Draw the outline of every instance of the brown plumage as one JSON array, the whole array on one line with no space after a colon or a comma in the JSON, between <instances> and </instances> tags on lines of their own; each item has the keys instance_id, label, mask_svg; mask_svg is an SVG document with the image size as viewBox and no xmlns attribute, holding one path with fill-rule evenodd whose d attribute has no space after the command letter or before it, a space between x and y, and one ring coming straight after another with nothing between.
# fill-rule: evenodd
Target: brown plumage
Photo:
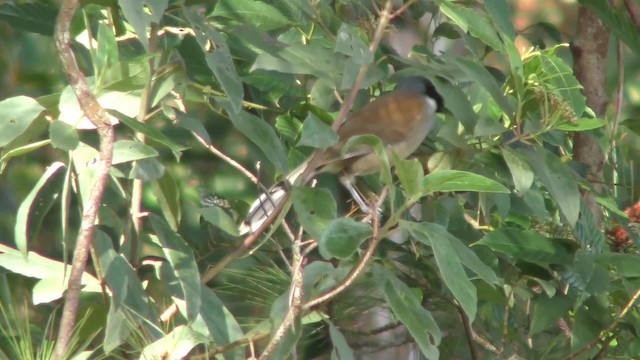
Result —
<instances>
[{"instance_id":1,"label":"brown plumage","mask_svg":"<svg viewBox=\"0 0 640 360\"><path fill-rule=\"evenodd\" d=\"M379 171L379 161L373 149L366 145L355 145L342 155L342 148L350 138L360 135L375 135L382 141L388 153L392 151L401 158L406 158L414 152L429 132L435 121L435 112L441 109L443 100L429 81L422 78L408 78L401 81L392 92L386 94L371 102L358 111L350 114L347 120L337 131L339 139L335 145L323 150L318 150L306 161L288 175L284 181L273 186L267 194L262 194L252 205L246 220L241 227L241 233L255 230L283 199L289 186L293 184L303 185L319 173L326 172L338 174L339 180L347 189L363 211L367 212L371 211L353 185L356 176L365 175ZM309 174L301 179L304 173Z\"/></svg>"}]
</instances>

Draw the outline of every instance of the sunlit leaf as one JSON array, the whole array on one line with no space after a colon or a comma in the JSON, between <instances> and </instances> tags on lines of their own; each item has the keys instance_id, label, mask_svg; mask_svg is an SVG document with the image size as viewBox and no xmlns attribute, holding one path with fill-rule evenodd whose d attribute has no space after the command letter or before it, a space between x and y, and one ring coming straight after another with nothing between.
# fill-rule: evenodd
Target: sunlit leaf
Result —
<instances>
[{"instance_id":1,"label":"sunlit leaf","mask_svg":"<svg viewBox=\"0 0 640 360\"><path fill-rule=\"evenodd\" d=\"M0 148L6 145L23 133L42 111L45 110L36 100L25 96L17 96L0 101L0 126Z\"/></svg>"},{"instance_id":2,"label":"sunlit leaf","mask_svg":"<svg viewBox=\"0 0 640 360\"><path fill-rule=\"evenodd\" d=\"M58 197L62 187L62 182L64 178L64 174L61 170L65 168L64 164L60 162L55 162L47 168L45 172L40 178L29 194L23 201L18 209L14 231L16 245L26 259L28 252L28 243L30 239L33 239L38 232L44 218L50 208Z\"/></svg>"},{"instance_id":3,"label":"sunlit leaf","mask_svg":"<svg viewBox=\"0 0 640 360\"><path fill-rule=\"evenodd\" d=\"M201 301L201 292L200 277L197 265L192 251L181 236L171 229L165 221L155 215L151 214L149 217L152 227L156 234L163 251L173 270L181 286L182 294L178 294L186 301L187 317L190 320L194 320L200 311Z\"/></svg>"},{"instance_id":4,"label":"sunlit leaf","mask_svg":"<svg viewBox=\"0 0 640 360\"><path fill-rule=\"evenodd\" d=\"M440 170L425 176L422 182L422 191L425 196L433 192L456 191L469 191L486 192L507 193L511 192L506 187L495 181L480 175L464 171L452 170Z\"/></svg>"}]
</instances>

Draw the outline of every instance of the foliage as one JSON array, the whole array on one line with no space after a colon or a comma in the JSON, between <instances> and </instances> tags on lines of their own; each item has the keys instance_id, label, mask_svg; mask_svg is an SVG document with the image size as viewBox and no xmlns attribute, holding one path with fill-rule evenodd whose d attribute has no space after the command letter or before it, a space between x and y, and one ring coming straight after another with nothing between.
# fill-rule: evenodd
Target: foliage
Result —
<instances>
[{"instance_id":1,"label":"foliage","mask_svg":"<svg viewBox=\"0 0 640 360\"><path fill-rule=\"evenodd\" d=\"M538 358L593 357L600 350L619 357L640 356L637 337L640 317L630 306L638 294L638 237L622 209L637 201L634 158L640 151L636 118L618 122L594 116L571 69L566 45L557 38L558 29L546 23L524 30L514 28L506 1L494 0L468 6L446 0L408 2L395 20L416 31L422 40L404 57L388 42L369 53L382 2L354 1L219 0L215 1L84 1L73 23L76 57L101 105L107 109L116 127L113 162L94 237L91 262L83 279L81 309L87 314L76 328L76 357L169 358L202 355L231 359L260 354L294 307L300 311L273 351L273 358L330 356L337 359L387 355L405 346L429 358L509 357ZM38 91L31 90L26 79L0 102L0 209L10 221L2 221L0 253L2 305L24 300L13 294L28 294L33 326L56 324L74 242L92 181L98 142L72 91L49 56L34 59L50 73ZM445 99L445 110L415 159L387 158L377 138L363 137L349 141L371 145L384 160L380 175L364 177L361 188L386 195L379 218L370 226L358 212L350 212L332 177L320 177L318 187L297 187L292 190L290 211L278 219L309 242L295 242L282 226L275 226L235 262L224 260L243 247L236 228L259 189L248 178L207 151L213 146L251 170L260 161L259 181L271 184L302 162L317 147L326 147L337 141L329 127L363 65L368 66L353 107L358 108L406 75L429 77ZM572 140L577 132L595 136L608 155L603 182L607 191L595 194L606 215L605 225L596 224L580 193L595 192L582 165L573 160ZM0 4L0 20L25 43L53 44L53 7L48 4ZM637 32L625 14L598 1L584 1L634 53L638 51ZM3 358L20 352L35 359L30 332L14 321L19 312L3 311L3 321L21 329L0 332ZM614 225L624 228L625 246L610 250L604 230ZM517 38L541 39L535 48L519 53ZM52 331L47 325L39 352L49 352ZM203 285L202 274L221 265L223 271ZM324 301L323 296L346 281L344 291ZM300 289L295 288L297 270L303 270ZM198 188L210 189L215 195L201 195ZM303 295L299 306L294 306L298 291ZM140 200L144 213L134 212Z\"/></svg>"}]
</instances>

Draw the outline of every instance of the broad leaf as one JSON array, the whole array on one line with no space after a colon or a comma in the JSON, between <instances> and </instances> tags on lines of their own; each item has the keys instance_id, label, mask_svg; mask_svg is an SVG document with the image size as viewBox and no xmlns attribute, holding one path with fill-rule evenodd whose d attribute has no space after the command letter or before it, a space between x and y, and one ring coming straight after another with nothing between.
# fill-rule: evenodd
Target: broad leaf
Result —
<instances>
[{"instance_id":1,"label":"broad leaf","mask_svg":"<svg viewBox=\"0 0 640 360\"><path fill-rule=\"evenodd\" d=\"M207 337L195 331L189 326L183 325L179 325L166 335L145 347L141 354L140 359L182 359L186 357L195 346L210 341Z\"/></svg>"},{"instance_id":2,"label":"broad leaf","mask_svg":"<svg viewBox=\"0 0 640 360\"><path fill-rule=\"evenodd\" d=\"M326 228L332 220L336 218L337 214L337 207L334 199L331 194L327 189L323 189L304 187L297 187L293 189L292 198L294 210L298 216L298 221L310 235L316 239L320 239Z\"/></svg>"},{"instance_id":3,"label":"broad leaf","mask_svg":"<svg viewBox=\"0 0 640 360\"><path fill-rule=\"evenodd\" d=\"M185 7L184 13L188 21L194 25L196 38L204 53L206 64L213 73L227 96L231 106L226 110L233 114L237 114L242 108L242 102L244 98L244 90L239 76L236 69L225 37L215 28L211 25L205 22L202 16L195 11ZM213 45L213 49L209 48Z\"/></svg>"},{"instance_id":4,"label":"broad leaf","mask_svg":"<svg viewBox=\"0 0 640 360\"><path fill-rule=\"evenodd\" d=\"M69 125L62 121L56 120L51 123L49 129L49 134L51 141L52 146L59 149L68 151L73 150L78 147L79 143L79 137L77 129L74 127Z\"/></svg>"},{"instance_id":5,"label":"broad leaf","mask_svg":"<svg viewBox=\"0 0 640 360\"><path fill-rule=\"evenodd\" d=\"M45 216L59 195L62 188L62 183L64 179L64 172L60 171L66 166L60 162L56 162L49 166L28 195L23 201L18 209L14 231L16 245L26 259L28 252L28 245L29 239L33 239L37 234Z\"/></svg>"},{"instance_id":6,"label":"broad leaf","mask_svg":"<svg viewBox=\"0 0 640 360\"><path fill-rule=\"evenodd\" d=\"M527 162L520 158L520 156L515 152L507 147L503 147L501 150L503 157L509 169L518 195L522 196L530 189L534 179L534 174Z\"/></svg>"},{"instance_id":7,"label":"broad leaf","mask_svg":"<svg viewBox=\"0 0 640 360\"><path fill-rule=\"evenodd\" d=\"M160 218L152 214L149 217L152 227L156 234L165 256L169 262L181 286L182 294L176 294L186 300L186 305L187 318L191 321L195 319L200 311L201 301L201 292L200 277L197 265L192 251L180 235L175 232Z\"/></svg>"},{"instance_id":8,"label":"broad leaf","mask_svg":"<svg viewBox=\"0 0 640 360\"><path fill-rule=\"evenodd\" d=\"M425 176L422 182L422 192L424 196L428 195L434 192L457 191L473 191L482 192L511 193L508 189L499 183L495 181L480 175L464 171L452 170L440 170Z\"/></svg>"},{"instance_id":9,"label":"broad leaf","mask_svg":"<svg viewBox=\"0 0 640 360\"><path fill-rule=\"evenodd\" d=\"M205 220L213 225L229 234L234 236L238 236L238 228L230 214L228 214L226 210L218 206L213 206L200 209L201 214Z\"/></svg>"},{"instance_id":10,"label":"broad leaf","mask_svg":"<svg viewBox=\"0 0 640 360\"><path fill-rule=\"evenodd\" d=\"M568 165L564 163L555 155L544 149L537 149L523 152L526 154L538 177L543 183L551 195L569 224L573 226L577 221L580 210L580 196L577 184Z\"/></svg>"},{"instance_id":11,"label":"broad leaf","mask_svg":"<svg viewBox=\"0 0 640 360\"><path fill-rule=\"evenodd\" d=\"M325 123L312 113L309 113L302 126L302 131L300 141L298 142L298 146L308 146L318 148L327 148L334 145L338 142L338 135L334 132L330 126Z\"/></svg>"},{"instance_id":12,"label":"broad leaf","mask_svg":"<svg viewBox=\"0 0 640 360\"><path fill-rule=\"evenodd\" d=\"M527 231L511 228L500 228L488 234L475 244L485 245L498 252L511 256L516 260L521 260L537 264L544 267L550 264L567 264L572 262L572 258L568 251L558 241L554 241L533 231Z\"/></svg>"},{"instance_id":13,"label":"broad leaf","mask_svg":"<svg viewBox=\"0 0 640 360\"><path fill-rule=\"evenodd\" d=\"M3 147L22 134L45 108L40 105L36 100L25 96L17 96L0 101L0 126L0 147Z\"/></svg>"},{"instance_id":14,"label":"broad leaf","mask_svg":"<svg viewBox=\"0 0 640 360\"><path fill-rule=\"evenodd\" d=\"M442 336L437 324L429 311L423 307L420 301L409 287L394 275L387 270L379 266L374 266L373 271L377 286L383 293L389 306L396 317L404 324L423 354L428 359L439 359L440 354L438 349Z\"/></svg>"},{"instance_id":15,"label":"broad leaf","mask_svg":"<svg viewBox=\"0 0 640 360\"><path fill-rule=\"evenodd\" d=\"M264 30L271 30L279 28L289 24L290 22L278 9L265 2L252 0L222 0L217 2L213 12L210 14L213 16L218 16L236 20L241 23L246 24L250 24Z\"/></svg>"},{"instance_id":16,"label":"broad leaf","mask_svg":"<svg viewBox=\"0 0 640 360\"><path fill-rule=\"evenodd\" d=\"M473 321L475 317L477 309L477 296L475 287L468 277L457 254L457 247L453 245L451 239L455 239L445 228L437 224L403 222L404 228L408 228L415 239L427 245L432 247L435 259L444 282L464 310L471 321ZM497 283L497 279L494 274L494 278ZM484 272L489 273L485 268ZM470 256L467 252L466 256Z\"/></svg>"},{"instance_id":17,"label":"broad leaf","mask_svg":"<svg viewBox=\"0 0 640 360\"><path fill-rule=\"evenodd\" d=\"M355 358L353 352L350 348L344 336L332 322L328 322L329 326L329 333L333 347L331 358L333 360L354 360Z\"/></svg>"},{"instance_id":18,"label":"broad leaf","mask_svg":"<svg viewBox=\"0 0 640 360\"><path fill-rule=\"evenodd\" d=\"M326 259L336 258L345 260L351 257L357 250L362 243L372 235L372 229L368 224L357 222L351 218L347 217L333 219L326 227L319 240L319 249L322 256Z\"/></svg>"}]
</instances>

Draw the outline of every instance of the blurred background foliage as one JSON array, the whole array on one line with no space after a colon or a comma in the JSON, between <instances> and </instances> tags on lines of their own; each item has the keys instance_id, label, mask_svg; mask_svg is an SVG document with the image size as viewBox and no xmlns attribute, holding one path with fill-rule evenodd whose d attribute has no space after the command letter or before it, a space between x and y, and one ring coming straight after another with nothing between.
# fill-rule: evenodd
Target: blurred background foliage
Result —
<instances>
[{"instance_id":1,"label":"blurred background foliage","mask_svg":"<svg viewBox=\"0 0 640 360\"><path fill-rule=\"evenodd\" d=\"M257 243L255 252L234 261L202 288L199 276L234 250L241 240L234 231L259 189L252 181L202 145L211 144L271 185L313 151L303 140L305 127L316 119L331 124L361 65L371 63L353 107L357 109L392 87L399 77L416 74L430 78L444 97L447 110L416 155L418 162L394 162L400 184L369 175L360 182L362 188L378 193L385 184L396 202L387 202L382 216L384 237L366 271L344 294L303 314L271 358L321 359L380 358L630 358L640 355L640 317L633 303L639 292L638 237L633 227L640 215L636 160L640 150L638 59L640 36L623 2L583 1L428 1L392 2L397 12L373 57L368 52L383 1L286 1L222 0L216 1L83 1L71 24L76 59L104 107L117 119L115 161L102 204L70 358L179 358L187 356L238 358L259 355L287 311L292 242L280 227ZM5 358L49 358L60 313L61 297L95 157L99 139L83 118L59 65L53 34L58 2L13 2L0 3L0 240L1 356ZM306 300L335 287L358 261L370 234L343 216L362 219L332 176L321 176L317 190L300 191L286 219L293 229L306 225L305 239L325 240L307 256L303 286ZM609 104L604 117L589 110L572 71L571 49L580 5L593 10L611 31L605 78ZM578 191L594 192L584 165L572 160L572 140L577 131L594 135L606 157L597 200L605 216L602 225L593 219ZM317 217L344 233L341 238L322 227L317 235L296 201L316 203ZM160 321L160 315L175 301L180 311L167 321ZM349 242L345 253L330 247L337 241ZM329 195L338 211L320 207ZM419 189L408 190L417 180Z\"/></svg>"}]
</instances>

